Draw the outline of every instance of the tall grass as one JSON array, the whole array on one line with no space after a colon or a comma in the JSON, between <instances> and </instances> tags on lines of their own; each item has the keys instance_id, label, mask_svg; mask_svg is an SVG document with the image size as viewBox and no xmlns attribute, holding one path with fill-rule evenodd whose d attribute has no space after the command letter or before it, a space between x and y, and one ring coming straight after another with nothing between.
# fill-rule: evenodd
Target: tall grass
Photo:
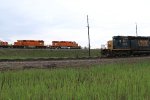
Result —
<instances>
[{"instance_id":1,"label":"tall grass","mask_svg":"<svg viewBox=\"0 0 150 100\"><path fill-rule=\"evenodd\" d=\"M36 58L45 58L60 57L68 57L77 58L84 57L88 57L88 50L86 49L70 49L72 50L66 49L59 50L43 49L0 49L0 59L21 59ZM94 57L96 56L100 56L100 50L98 49L92 49L91 52L91 56Z\"/></svg>"},{"instance_id":2,"label":"tall grass","mask_svg":"<svg viewBox=\"0 0 150 100\"><path fill-rule=\"evenodd\" d=\"M142 61L144 62L125 64L122 63L118 64L113 64L99 65L93 66L90 68L74 68L54 69L45 70L47 69L36 70L34 69L30 70L14 71L1 72L0 75L0 100L57 100L72 100L70 99L77 100L94 100L92 99L99 100L150 100L150 62L148 61Z\"/></svg>"}]
</instances>

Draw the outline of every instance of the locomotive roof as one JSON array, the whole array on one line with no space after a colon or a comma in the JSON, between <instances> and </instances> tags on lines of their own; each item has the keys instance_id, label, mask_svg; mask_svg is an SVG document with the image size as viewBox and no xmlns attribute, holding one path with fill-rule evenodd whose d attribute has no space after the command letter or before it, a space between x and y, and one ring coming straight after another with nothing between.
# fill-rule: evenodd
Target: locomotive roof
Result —
<instances>
[{"instance_id":1,"label":"locomotive roof","mask_svg":"<svg viewBox=\"0 0 150 100\"><path fill-rule=\"evenodd\" d=\"M44 40L18 40L16 41L23 42L42 42Z\"/></svg>"},{"instance_id":2,"label":"locomotive roof","mask_svg":"<svg viewBox=\"0 0 150 100\"><path fill-rule=\"evenodd\" d=\"M113 38L123 38L136 39L150 39L150 36L113 36Z\"/></svg>"}]
</instances>

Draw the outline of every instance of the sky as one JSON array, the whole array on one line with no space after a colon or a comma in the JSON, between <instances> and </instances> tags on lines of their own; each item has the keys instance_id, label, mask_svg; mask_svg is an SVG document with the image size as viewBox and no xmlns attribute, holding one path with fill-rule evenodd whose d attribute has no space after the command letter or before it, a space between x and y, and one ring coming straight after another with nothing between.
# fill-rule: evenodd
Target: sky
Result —
<instances>
[{"instance_id":1,"label":"sky","mask_svg":"<svg viewBox=\"0 0 150 100\"><path fill-rule=\"evenodd\" d=\"M107 41L112 39L113 36L136 36L136 23L138 28L138 36L150 36L150 11L149 13L150 5L150 0L0 0L0 40L5 41L12 43L18 40L44 40L46 45L50 45L52 41L75 41L83 47L88 47L87 20L87 15L89 16L90 34L91 44L91 48L101 48L101 45L106 45Z\"/></svg>"}]
</instances>

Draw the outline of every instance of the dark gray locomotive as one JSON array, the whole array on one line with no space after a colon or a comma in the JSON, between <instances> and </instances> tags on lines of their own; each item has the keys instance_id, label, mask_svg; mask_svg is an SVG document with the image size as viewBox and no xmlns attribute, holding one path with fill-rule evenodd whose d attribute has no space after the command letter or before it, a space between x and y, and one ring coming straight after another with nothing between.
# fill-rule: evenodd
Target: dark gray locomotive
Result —
<instances>
[{"instance_id":1,"label":"dark gray locomotive","mask_svg":"<svg viewBox=\"0 0 150 100\"><path fill-rule=\"evenodd\" d=\"M108 41L107 45L107 49L102 49L101 52L102 56L108 56L112 57L119 56L129 56L134 55L132 56L137 55L150 55L150 37L138 36L115 36L111 39L113 40Z\"/></svg>"}]
</instances>

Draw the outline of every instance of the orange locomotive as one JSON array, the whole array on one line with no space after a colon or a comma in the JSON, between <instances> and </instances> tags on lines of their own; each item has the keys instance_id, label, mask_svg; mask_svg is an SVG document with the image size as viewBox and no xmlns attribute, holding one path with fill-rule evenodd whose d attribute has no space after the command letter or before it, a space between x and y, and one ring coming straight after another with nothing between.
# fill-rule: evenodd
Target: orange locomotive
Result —
<instances>
[{"instance_id":1,"label":"orange locomotive","mask_svg":"<svg viewBox=\"0 0 150 100\"><path fill-rule=\"evenodd\" d=\"M13 48L46 48L46 46L44 46L44 41L42 40L17 40L17 42L14 42Z\"/></svg>"},{"instance_id":2,"label":"orange locomotive","mask_svg":"<svg viewBox=\"0 0 150 100\"><path fill-rule=\"evenodd\" d=\"M0 47L3 48L8 48L9 46L8 47L8 42L5 42L0 40Z\"/></svg>"},{"instance_id":3,"label":"orange locomotive","mask_svg":"<svg viewBox=\"0 0 150 100\"><path fill-rule=\"evenodd\" d=\"M51 44L50 48L55 49L80 49L81 47L74 41L52 41L52 46Z\"/></svg>"},{"instance_id":4,"label":"orange locomotive","mask_svg":"<svg viewBox=\"0 0 150 100\"><path fill-rule=\"evenodd\" d=\"M52 41L52 45L48 46L45 45L43 40L17 40L17 42L13 42L15 43L13 45L9 45L8 42L6 42L0 41L0 48L33 48L34 49L38 48L42 48L57 49L81 49L81 46L77 45L79 44L74 41Z\"/></svg>"}]
</instances>

